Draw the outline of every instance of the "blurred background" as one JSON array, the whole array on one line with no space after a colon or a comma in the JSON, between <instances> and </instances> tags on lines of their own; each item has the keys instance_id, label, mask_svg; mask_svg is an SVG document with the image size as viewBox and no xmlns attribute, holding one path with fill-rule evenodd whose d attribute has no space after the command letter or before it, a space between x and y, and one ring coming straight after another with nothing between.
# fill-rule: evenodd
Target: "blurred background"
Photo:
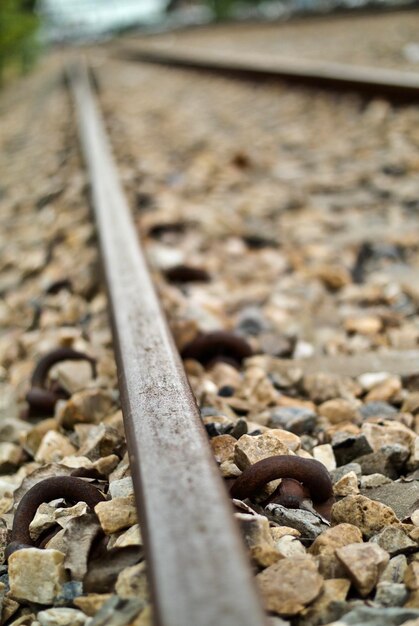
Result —
<instances>
[{"instance_id":1,"label":"blurred background","mask_svg":"<svg viewBox=\"0 0 419 626\"><path fill-rule=\"evenodd\" d=\"M72 43L84 43L105 40L125 32L140 30L144 32L158 32L194 24L205 24L214 21L237 20L287 20L296 15L350 11L409 6L419 4L410 0L0 0L0 86L15 76L30 70L41 52L51 46Z\"/></svg>"}]
</instances>

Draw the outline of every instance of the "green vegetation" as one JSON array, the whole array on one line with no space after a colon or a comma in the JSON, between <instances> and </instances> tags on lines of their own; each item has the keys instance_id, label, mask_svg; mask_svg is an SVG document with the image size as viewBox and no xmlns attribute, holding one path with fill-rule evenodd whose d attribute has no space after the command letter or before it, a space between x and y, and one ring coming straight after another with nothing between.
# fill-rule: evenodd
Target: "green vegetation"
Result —
<instances>
[{"instance_id":1,"label":"green vegetation","mask_svg":"<svg viewBox=\"0 0 419 626\"><path fill-rule=\"evenodd\" d=\"M38 48L37 35L38 23L38 19L34 12L34 8L35 0L0 0L0 84L5 81L8 77L12 76L19 72L27 72L35 60Z\"/></svg>"},{"instance_id":2,"label":"green vegetation","mask_svg":"<svg viewBox=\"0 0 419 626\"><path fill-rule=\"evenodd\" d=\"M206 0L206 4L209 6L213 13L216 20L223 20L229 18L232 14L232 12L237 5L250 4L259 4L259 0Z\"/></svg>"}]
</instances>

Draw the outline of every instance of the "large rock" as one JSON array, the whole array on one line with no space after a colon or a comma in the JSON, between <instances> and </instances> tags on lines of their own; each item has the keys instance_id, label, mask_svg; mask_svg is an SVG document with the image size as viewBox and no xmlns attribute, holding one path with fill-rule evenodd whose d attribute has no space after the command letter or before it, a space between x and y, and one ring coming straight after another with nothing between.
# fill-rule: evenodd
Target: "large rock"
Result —
<instances>
[{"instance_id":1,"label":"large rock","mask_svg":"<svg viewBox=\"0 0 419 626\"><path fill-rule=\"evenodd\" d=\"M83 596L78 597L74 599L73 604L81 609L87 616L91 617L95 615L101 608L112 596L108 594L91 593Z\"/></svg>"},{"instance_id":2,"label":"large rock","mask_svg":"<svg viewBox=\"0 0 419 626\"><path fill-rule=\"evenodd\" d=\"M283 428L298 435L311 432L313 430L317 420L317 416L315 412L310 409L304 407L291 406L287 407L276 407L271 410L268 425L273 428Z\"/></svg>"},{"instance_id":3,"label":"large rock","mask_svg":"<svg viewBox=\"0 0 419 626\"><path fill-rule=\"evenodd\" d=\"M410 451L407 447L397 443L384 446L377 451L357 458L357 461L361 466L363 474L369 474L380 473L392 479L398 478L406 462L410 455Z\"/></svg>"},{"instance_id":4,"label":"large rock","mask_svg":"<svg viewBox=\"0 0 419 626\"><path fill-rule=\"evenodd\" d=\"M339 466L347 464L356 459L373 451L367 439L364 434L356 435L352 435L342 432L335 435L332 440L332 445L336 460Z\"/></svg>"},{"instance_id":5,"label":"large rock","mask_svg":"<svg viewBox=\"0 0 419 626\"><path fill-rule=\"evenodd\" d=\"M401 528L391 526L386 528L385 528L379 533L373 536L370 541L377 544L392 556L395 556L399 554L408 554L416 551L418 547L416 542L411 539Z\"/></svg>"},{"instance_id":6,"label":"large rock","mask_svg":"<svg viewBox=\"0 0 419 626\"><path fill-rule=\"evenodd\" d=\"M365 597L373 590L377 583L381 574L389 561L389 555L376 544L356 543L336 549L336 555L346 570L361 596Z\"/></svg>"},{"instance_id":7,"label":"large rock","mask_svg":"<svg viewBox=\"0 0 419 626\"><path fill-rule=\"evenodd\" d=\"M392 509L379 502L374 501L362 495L357 495L353 496L348 496L333 505L332 510L332 523L339 523L347 522L359 528L365 538L369 538L380 531L387 526L399 525L400 523Z\"/></svg>"},{"instance_id":8,"label":"large rock","mask_svg":"<svg viewBox=\"0 0 419 626\"><path fill-rule=\"evenodd\" d=\"M400 520L408 518L419 506L419 481L413 481L411 482L391 482L376 487L366 488L361 488L361 493L369 498L380 502L392 508Z\"/></svg>"},{"instance_id":9,"label":"large rock","mask_svg":"<svg viewBox=\"0 0 419 626\"><path fill-rule=\"evenodd\" d=\"M362 542L362 534L358 528L348 523L341 523L326 530L314 541L310 548L310 553L314 555L329 554L334 553L337 548L353 543Z\"/></svg>"},{"instance_id":10,"label":"large rock","mask_svg":"<svg viewBox=\"0 0 419 626\"><path fill-rule=\"evenodd\" d=\"M76 449L64 435L54 430L50 430L44 435L35 455L35 460L44 464L58 462L68 455L73 455L76 451Z\"/></svg>"},{"instance_id":11,"label":"large rock","mask_svg":"<svg viewBox=\"0 0 419 626\"><path fill-rule=\"evenodd\" d=\"M95 512L98 517L103 530L106 534L110 534L131 526L137 522L137 516L134 499L131 495L127 497L118 497L108 501L98 503L95 508Z\"/></svg>"},{"instance_id":12,"label":"large rock","mask_svg":"<svg viewBox=\"0 0 419 626\"><path fill-rule=\"evenodd\" d=\"M53 549L40 550L36 548L28 548L14 552L9 558L9 573L10 593L14 598L45 605L52 604L57 596L61 593L66 577L64 566L65 555L61 552Z\"/></svg>"},{"instance_id":13,"label":"large rock","mask_svg":"<svg viewBox=\"0 0 419 626\"><path fill-rule=\"evenodd\" d=\"M312 555L316 556L319 562L319 570L326 579L344 577L345 575L342 565L336 557L336 550L346 545L357 543L362 543L362 533L358 528L350 524L342 523L328 529L316 538L309 550Z\"/></svg>"},{"instance_id":14,"label":"large rock","mask_svg":"<svg viewBox=\"0 0 419 626\"><path fill-rule=\"evenodd\" d=\"M382 424L377 424L368 422L362 425L362 432L366 437L373 450L376 451L380 450L383 446L397 444L407 447L409 450L413 449L413 446L416 435L413 431L398 421L386 421Z\"/></svg>"},{"instance_id":15,"label":"large rock","mask_svg":"<svg viewBox=\"0 0 419 626\"><path fill-rule=\"evenodd\" d=\"M298 614L311 602L318 596L322 588L323 580L318 572L314 561L306 557L301 558L283 559L272 565L259 574L256 578L266 609L280 615L286 616Z\"/></svg>"}]
</instances>

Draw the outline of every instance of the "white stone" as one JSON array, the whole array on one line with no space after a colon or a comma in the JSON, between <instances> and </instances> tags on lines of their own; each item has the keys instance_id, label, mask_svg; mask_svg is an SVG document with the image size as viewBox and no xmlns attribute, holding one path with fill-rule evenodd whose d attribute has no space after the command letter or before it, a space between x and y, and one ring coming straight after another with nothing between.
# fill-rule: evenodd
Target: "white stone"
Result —
<instances>
[{"instance_id":1,"label":"white stone","mask_svg":"<svg viewBox=\"0 0 419 626\"><path fill-rule=\"evenodd\" d=\"M385 381L392 376L390 373L384 372L368 372L363 374L358 377L358 381L364 390L369 391L374 387L379 384Z\"/></svg>"},{"instance_id":2,"label":"white stone","mask_svg":"<svg viewBox=\"0 0 419 626\"><path fill-rule=\"evenodd\" d=\"M61 386L70 394L72 394L85 388L86 388L92 379L92 368L90 363L86 361L80 361L76 362L72 361L65 361L56 365L55 371L56 377Z\"/></svg>"},{"instance_id":3,"label":"white stone","mask_svg":"<svg viewBox=\"0 0 419 626\"><path fill-rule=\"evenodd\" d=\"M82 611L76 609L63 607L64 608L53 608L41 611L37 615L37 619L41 626L84 626L88 618Z\"/></svg>"},{"instance_id":4,"label":"white stone","mask_svg":"<svg viewBox=\"0 0 419 626\"><path fill-rule=\"evenodd\" d=\"M117 480L111 482L109 486L109 492L112 498L132 496L134 493L132 478L129 476L124 478Z\"/></svg>"},{"instance_id":5,"label":"white stone","mask_svg":"<svg viewBox=\"0 0 419 626\"><path fill-rule=\"evenodd\" d=\"M323 464L329 472L336 469L337 465L332 446L329 444L323 444L313 448L312 453L314 458Z\"/></svg>"},{"instance_id":6,"label":"white stone","mask_svg":"<svg viewBox=\"0 0 419 626\"><path fill-rule=\"evenodd\" d=\"M151 264L152 265L162 270L167 269L185 262L185 253L182 251L171 246L165 246L161 244L154 244L148 247L148 258Z\"/></svg>"},{"instance_id":7,"label":"white stone","mask_svg":"<svg viewBox=\"0 0 419 626\"><path fill-rule=\"evenodd\" d=\"M21 447L13 443L4 442L0 442L0 468L12 465L14 466L18 465L20 461L22 456L22 452Z\"/></svg>"}]
</instances>

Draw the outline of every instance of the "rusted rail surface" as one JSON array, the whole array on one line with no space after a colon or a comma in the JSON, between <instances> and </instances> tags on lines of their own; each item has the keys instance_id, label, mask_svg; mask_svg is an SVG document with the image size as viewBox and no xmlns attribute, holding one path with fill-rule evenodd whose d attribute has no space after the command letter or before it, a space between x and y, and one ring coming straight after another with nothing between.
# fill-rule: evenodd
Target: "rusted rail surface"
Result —
<instances>
[{"instance_id":1,"label":"rusted rail surface","mask_svg":"<svg viewBox=\"0 0 419 626\"><path fill-rule=\"evenodd\" d=\"M295 59L276 59L266 54L226 51L210 49L203 50L195 46L190 46L160 42L156 43L150 41L146 44L126 44L118 49L118 55L128 59L188 68L227 72L255 78L274 78L328 89L357 92L367 95L380 95L395 101L406 102L419 101L419 73L378 68L366 67L329 62Z\"/></svg>"},{"instance_id":2,"label":"rusted rail surface","mask_svg":"<svg viewBox=\"0 0 419 626\"><path fill-rule=\"evenodd\" d=\"M211 453L197 407L152 284L117 173L99 109L95 103L85 67L77 64L69 72L83 151L88 170L113 323L120 391L139 517L144 535L152 590L155 625L162 626L262 626L265 621L229 501Z\"/></svg>"}]
</instances>

